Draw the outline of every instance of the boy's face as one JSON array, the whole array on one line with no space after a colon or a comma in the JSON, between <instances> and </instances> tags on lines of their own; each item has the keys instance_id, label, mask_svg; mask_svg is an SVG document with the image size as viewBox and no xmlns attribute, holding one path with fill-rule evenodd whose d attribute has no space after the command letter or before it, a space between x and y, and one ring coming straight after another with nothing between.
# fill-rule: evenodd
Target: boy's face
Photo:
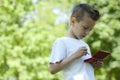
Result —
<instances>
[{"instance_id":1,"label":"boy's face","mask_svg":"<svg viewBox=\"0 0 120 80\"><path fill-rule=\"evenodd\" d=\"M87 36L89 33L93 28L96 22L96 21L93 20L89 17L84 17L84 19L79 21L80 22L77 22L75 17L74 16L72 20L71 18L72 32L72 37L77 39L81 39Z\"/></svg>"}]
</instances>

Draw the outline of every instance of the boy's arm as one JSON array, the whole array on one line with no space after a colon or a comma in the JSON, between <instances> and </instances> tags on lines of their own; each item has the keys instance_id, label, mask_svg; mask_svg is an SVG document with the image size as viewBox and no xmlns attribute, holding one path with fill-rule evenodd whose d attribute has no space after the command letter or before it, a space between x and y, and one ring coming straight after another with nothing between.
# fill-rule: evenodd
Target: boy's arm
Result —
<instances>
[{"instance_id":1,"label":"boy's arm","mask_svg":"<svg viewBox=\"0 0 120 80\"><path fill-rule=\"evenodd\" d=\"M79 57L83 57L82 56L87 54L87 50L86 47L81 47L81 48L77 50L78 51L74 53L74 54L67 58L59 62L54 63L50 63L50 70L51 74L54 74L58 72L64 68L69 64L76 59L81 58Z\"/></svg>"},{"instance_id":2,"label":"boy's arm","mask_svg":"<svg viewBox=\"0 0 120 80\"><path fill-rule=\"evenodd\" d=\"M54 63L50 63L50 70L51 74L54 74L60 71L61 70L75 59L73 55L59 62Z\"/></svg>"}]
</instances>

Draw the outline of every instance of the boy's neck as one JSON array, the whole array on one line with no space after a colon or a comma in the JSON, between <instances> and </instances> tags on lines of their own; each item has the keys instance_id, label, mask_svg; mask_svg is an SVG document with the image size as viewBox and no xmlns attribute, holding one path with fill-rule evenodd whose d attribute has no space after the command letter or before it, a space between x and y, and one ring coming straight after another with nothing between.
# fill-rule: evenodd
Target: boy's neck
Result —
<instances>
[{"instance_id":1,"label":"boy's neck","mask_svg":"<svg viewBox=\"0 0 120 80\"><path fill-rule=\"evenodd\" d=\"M66 35L66 37L75 38L73 39L78 39L73 33L71 27L70 27Z\"/></svg>"}]
</instances>

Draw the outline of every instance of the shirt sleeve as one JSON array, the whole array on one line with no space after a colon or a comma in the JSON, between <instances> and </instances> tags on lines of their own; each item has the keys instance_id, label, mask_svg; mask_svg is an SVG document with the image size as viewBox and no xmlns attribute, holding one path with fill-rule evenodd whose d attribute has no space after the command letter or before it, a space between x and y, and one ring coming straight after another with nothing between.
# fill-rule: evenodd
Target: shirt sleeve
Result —
<instances>
[{"instance_id":1,"label":"shirt sleeve","mask_svg":"<svg viewBox=\"0 0 120 80\"><path fill-rule=\"evenodd\" d=\"M66 57L66 49L65 45L61 39L57 39L54 44L52 48L50 59L50 63L54 63L59 62L62 60Z\"/></svg>"}]
</instances>

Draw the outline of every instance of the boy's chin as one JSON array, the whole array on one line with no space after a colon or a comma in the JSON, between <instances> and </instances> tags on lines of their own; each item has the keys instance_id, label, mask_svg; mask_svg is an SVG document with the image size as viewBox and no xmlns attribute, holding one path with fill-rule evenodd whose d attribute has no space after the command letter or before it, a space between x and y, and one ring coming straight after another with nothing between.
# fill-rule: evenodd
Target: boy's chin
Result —
<instances>
[{"instance_id":1,"label":"boy's chin","mask_svg":"<svg viewBox=\"0 0 120 80\"><path fill-rule=\"evenodd\" d=\"M83 36L82 36L77 39L83 39L85 37Z\"/></svg>"}]
</instances>

